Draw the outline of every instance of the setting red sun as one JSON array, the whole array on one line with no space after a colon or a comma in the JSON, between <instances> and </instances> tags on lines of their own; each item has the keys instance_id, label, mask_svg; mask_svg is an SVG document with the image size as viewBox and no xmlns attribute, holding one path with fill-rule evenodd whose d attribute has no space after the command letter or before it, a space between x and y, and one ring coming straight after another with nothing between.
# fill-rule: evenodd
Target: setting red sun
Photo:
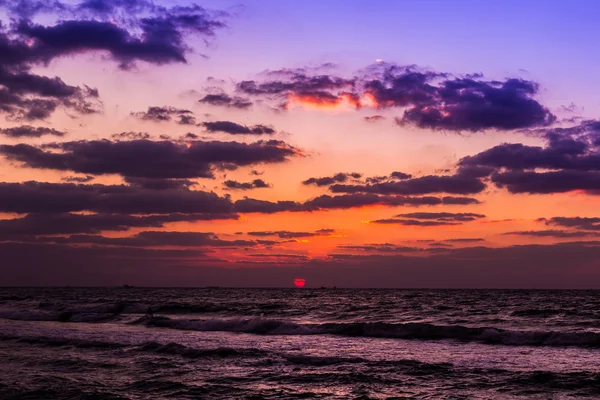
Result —
<instances>
[{"instance_id":1,"label":"setting red sun","mask_svg":"<svg viewBox=\"0 0 600 400\"><path fill-rule=\"evenodd\" d=\"M305 279L301 278L296 278L294 281L294 285L299 288L300 288L304 287L306 282Z\"/></svg>"}]
</instances>

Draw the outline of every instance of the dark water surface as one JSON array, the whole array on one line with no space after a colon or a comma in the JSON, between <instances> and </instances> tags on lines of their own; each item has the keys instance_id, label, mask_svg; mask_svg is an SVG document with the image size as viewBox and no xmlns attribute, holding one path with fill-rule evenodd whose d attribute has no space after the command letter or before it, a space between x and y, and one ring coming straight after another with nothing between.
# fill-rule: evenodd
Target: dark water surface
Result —
<instances>
[{"instance_id":1,"label":"dark water surface","mask_svg":"<svg viewBox=\"0 0 600 400\"><path fill-rule=\"evenodd\" d=\"M200 289L92 288L0 288L0 399L450 399L600 399L600 291L456 290Z\"/></svg>"}]
</instances>

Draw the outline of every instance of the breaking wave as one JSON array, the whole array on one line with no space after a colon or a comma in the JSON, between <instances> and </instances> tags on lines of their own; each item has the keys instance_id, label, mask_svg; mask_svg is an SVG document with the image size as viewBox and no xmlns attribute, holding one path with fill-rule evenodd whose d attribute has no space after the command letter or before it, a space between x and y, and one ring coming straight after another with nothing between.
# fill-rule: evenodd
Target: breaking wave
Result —
<instances>
[{"instance_id":1,"label":"breaking wave","mask_svg":"<svg viewBox=\"0 0 600 400\"><path fill-rule=\"evenodd\" d=\"M600 334L591 332L528 331L519 331L488 327L442 326L424 323L391 324L387 323L343 323L301 324L290 321L260 318L238 319L205 319L201 320L175 319L164 317L149 317L145 316L132 323L153 327L158 327L185 330L204 331L216 331L271 335L334 335L360 337L435 340L451 339L462 341L509 345L600 347Z\"/></svg>"}]
</instances>

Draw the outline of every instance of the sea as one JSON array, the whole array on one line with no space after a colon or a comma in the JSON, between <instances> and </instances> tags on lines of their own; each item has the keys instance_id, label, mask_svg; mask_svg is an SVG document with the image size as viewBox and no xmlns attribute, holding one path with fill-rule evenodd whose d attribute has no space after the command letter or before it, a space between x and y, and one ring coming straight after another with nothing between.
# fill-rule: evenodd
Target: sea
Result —
<instances>
[{"instance_id":1,"label":"sea","mask_svg":"<svg viewBox=\"0 0 600 400\"><path fill-rule=\"evenodd\" d=\"M480 290L282 289L170 288L121 287L117 288L0 288L0 399L255 399L600 399L600 291Z\"/></svg>"}]
</instances>

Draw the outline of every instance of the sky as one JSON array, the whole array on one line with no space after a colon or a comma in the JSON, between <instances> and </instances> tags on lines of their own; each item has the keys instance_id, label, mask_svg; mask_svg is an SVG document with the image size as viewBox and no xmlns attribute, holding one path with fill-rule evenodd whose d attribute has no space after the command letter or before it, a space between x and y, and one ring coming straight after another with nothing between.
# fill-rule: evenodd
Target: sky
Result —
<instances>
[{"instance_id":1,"label":"sky","mask_svg":"<svg viewBox=\"0 0 600 400\"><path fill-rule=\"evenodd\" d=\"M600 140L598 56L597 2L593 1L352 1L254 2L215 0L205 2L128 0L0 0L0 286L102 285L292 287L295 278L305 278L307 287L600 288Z\"/></svg>"}]
</instances>

